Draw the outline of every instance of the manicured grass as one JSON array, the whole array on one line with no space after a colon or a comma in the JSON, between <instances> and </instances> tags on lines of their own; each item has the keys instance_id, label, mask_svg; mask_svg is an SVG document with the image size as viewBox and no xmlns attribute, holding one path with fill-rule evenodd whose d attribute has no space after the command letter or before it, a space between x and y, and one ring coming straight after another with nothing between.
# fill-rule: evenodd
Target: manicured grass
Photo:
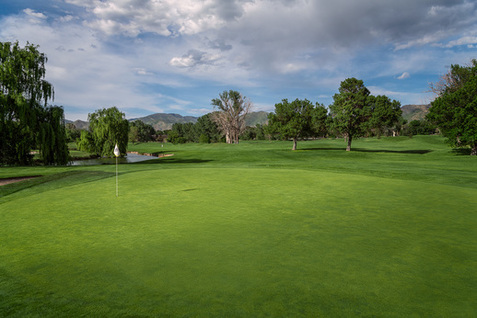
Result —
<instances>
[{"instance_id":1,"label":"manicured grass","mask_svg":"<svg viewBox=\"0 0 477 318\"><path fill-rule=\"evenodd\" d=\"M440 137L360 139L354 144L358 151L345 153L343 140L323 140L298 143L299 150L292 153L288 142L252 142L235 145L176 145L148 143L134 146L136 151L174 153L173 157L120 166L120 197L115 197L115 166L32 168L1 168L0 177L32 174L46 176L14 185L0 199L0 316L24 317L65 316L182 316L205 317L296 316L471 317L477 311L477 253L475 248L477 235L477 160L451 152Z\"/></svg>"}]
</instances>

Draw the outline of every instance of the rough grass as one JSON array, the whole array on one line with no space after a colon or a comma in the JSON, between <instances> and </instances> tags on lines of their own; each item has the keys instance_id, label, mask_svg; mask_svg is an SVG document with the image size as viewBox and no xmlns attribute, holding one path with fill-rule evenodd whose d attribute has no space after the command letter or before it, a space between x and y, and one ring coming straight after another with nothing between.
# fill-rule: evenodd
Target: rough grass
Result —
<instances>
[{"instance_id":1,"label":"rough grass","mask_svg":"<svg viewBox=\"0 0 477 318\"><path fill-rule=\"evenodd\" d=\"M151 143L137 145L135 150L147 152L162 151L175 153L174 157L120 166L120 197L115 197L115 166L40 168L7 168L1 170L0 177L36 174L44 177L16 184L16 191L4 193L0 205L0 316L24 317L65 316L214 316L218 317L283 316L471 317L477 310L477 254L475 248L477 233L477 161L451 152L438 137L413 138L359 140L354 144L358 151L345 153L343 140L324 140L298 143L300 151L292 152L287 142L253 142L236 145L164 145Z\"/></svg>"}]
</instances>

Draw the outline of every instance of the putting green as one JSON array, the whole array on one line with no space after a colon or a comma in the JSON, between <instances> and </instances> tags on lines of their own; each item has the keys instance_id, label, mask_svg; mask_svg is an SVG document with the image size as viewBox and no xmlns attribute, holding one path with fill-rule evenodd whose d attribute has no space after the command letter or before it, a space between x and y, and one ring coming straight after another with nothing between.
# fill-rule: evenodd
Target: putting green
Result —
<instances>
[{"instance_id":1,"label":"putting green","mask_svg":"<svg viewBox=\"0 0 477 318\"><path fill-rule=\"evenodd\" d=\"M222 316L413 316L470 316L475 310L477 260L475 250L477 197L474 189L410 181L318 171L275 169L218 168L158 169L157 165L143 165L119 175L119 197L115 198L115 177L56 188L50 185L27 196L20 194L1 205L0 218L0 265L0 312L20 316L28 315L119 316L135 315Z\"/></svg>"}]
</instances>

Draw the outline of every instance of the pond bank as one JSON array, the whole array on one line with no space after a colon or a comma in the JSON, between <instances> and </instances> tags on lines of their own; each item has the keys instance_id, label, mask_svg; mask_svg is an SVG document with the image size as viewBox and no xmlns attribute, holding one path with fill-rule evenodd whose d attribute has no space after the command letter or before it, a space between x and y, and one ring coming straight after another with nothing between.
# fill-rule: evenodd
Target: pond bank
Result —
<instances>
[{"instance_id":1,"label":"pond bank","mask_svg":"<svg viewBox=\"0 0 477 318\"><path fill-rule=\"evenodd\" d=\"M173 154L156 154L133 152L128 152L126 156L124 157L117 158L119 164L134 163L149 160L160 159L158 158L173 156ZM82 166L93 165L116 164L116 158L86 157L88 158L84 158L77 160L72 160L70 163L71 166Z\"/></svg>"}]
</instances>

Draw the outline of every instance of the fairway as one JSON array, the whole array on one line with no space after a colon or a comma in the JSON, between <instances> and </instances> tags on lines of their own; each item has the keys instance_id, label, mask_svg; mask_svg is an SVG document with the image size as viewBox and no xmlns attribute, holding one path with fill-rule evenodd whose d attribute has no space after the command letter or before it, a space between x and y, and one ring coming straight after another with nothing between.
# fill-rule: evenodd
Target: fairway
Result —
<instances>
[{"instance_id":1,"label":"fairway","mask_svg":"<svg viewBox=\"0 0 477 318\"><path fill-rule=\"evenodd\" d=\"M0 316L23 317L92 316L265 317L341 317L364 316L400 317L472 317L477 310L477 174L477 159L455 154L444 145L442 137L402 138L364 139L356 141L356 152L346 153L342 139L298 142L298 151L292 153L288 142L252 142L235 145L216 144L164 145L151 143L132 146L135 150L147 152L161 151L174 153L173 157L119 166L119 197L115 196L115 166L2 168L0 177L39 175L44 177L0 187L0 304Z\"/></svg>"}]
</instances>

